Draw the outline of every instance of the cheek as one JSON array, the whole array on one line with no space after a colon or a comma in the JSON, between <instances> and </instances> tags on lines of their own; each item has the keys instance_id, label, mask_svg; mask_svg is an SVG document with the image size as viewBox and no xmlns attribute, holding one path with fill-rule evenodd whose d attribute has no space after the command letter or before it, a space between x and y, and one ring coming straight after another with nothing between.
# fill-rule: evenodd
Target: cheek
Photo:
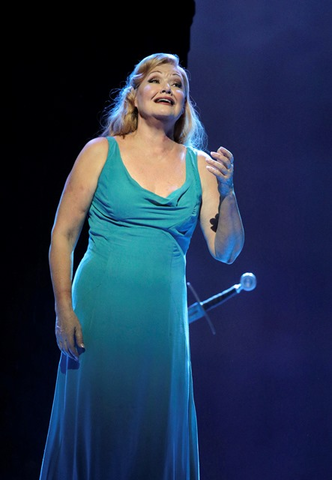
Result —
<instances>
[{"instance_id":1,"label":"cheek","mask_svg":"<svg viewBox=\"0 0 332 480\"><path fill-rule=\"evenodd\" d=\"M144 100L150 98L153 94L153 92L149 84L145 86L140 86L139 90L137 90L134 102L135 107L137 108L140 103L141 105L143 101L144 103Z\"/></svg>"},{"instance_id":2,"label":"cheek","mask_svg":"<svg viewBox=\"0 0 332 480\"><path fill-rule=\"evenodd\" d=\"M186 96L183 90L179 90L175 92L175 94L177 98L178 101L183 103L184 105Z\"/></svg>"}]
</instances>

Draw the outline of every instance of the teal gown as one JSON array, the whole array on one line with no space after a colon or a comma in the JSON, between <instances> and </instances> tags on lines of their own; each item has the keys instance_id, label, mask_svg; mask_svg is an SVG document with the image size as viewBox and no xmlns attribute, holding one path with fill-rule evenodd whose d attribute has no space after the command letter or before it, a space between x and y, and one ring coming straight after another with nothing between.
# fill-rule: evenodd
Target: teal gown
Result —
<instances>
[{"instance_id":1,"label":"teal gown","mask_svg":"<svg viewBox=\"0 0 332 480\"><path fill-rule=\"evenodd\" d=\"M59 364L52 410L39 480L199 480L198 438L191 369L187 308L186 271L186 254L198 218L201 202L201 188L195 150L188 147L186 154L186 179L184 184L165 198L143 188L131 177L122 161L118 145L114 138L108 137L109 146L108 157L99 178L97 187L89 212L89 242L87 250L76 271L73 283L73 306L82 326L86 351L81 355L79 364L62 355Z\"/></svg>"}]
</instances>

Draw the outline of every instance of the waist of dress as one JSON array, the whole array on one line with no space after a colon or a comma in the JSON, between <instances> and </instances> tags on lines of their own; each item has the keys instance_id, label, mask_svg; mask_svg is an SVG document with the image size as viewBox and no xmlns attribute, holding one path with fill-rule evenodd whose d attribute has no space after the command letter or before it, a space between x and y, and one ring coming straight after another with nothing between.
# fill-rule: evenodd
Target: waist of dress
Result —
<instances>
[{"instance_id":1,"label":"waist of dress","mask_svg":"<svg viewBox=\"0 0 332 480\"><path fill-rule=\"evenodd\" d=\"M123 251L135 251L148 253L156 248L161 248L166 251L171 252L178 251L181 255L185 256L189 242L184 235L178 234L174 235L171 231L161 229L140 227L142 228L123 228L119 229L115 232L96 232L90 228L89 235L88 249L100 254L108 256L108 252L116 250Z\"/></svg>"}]
</instances>

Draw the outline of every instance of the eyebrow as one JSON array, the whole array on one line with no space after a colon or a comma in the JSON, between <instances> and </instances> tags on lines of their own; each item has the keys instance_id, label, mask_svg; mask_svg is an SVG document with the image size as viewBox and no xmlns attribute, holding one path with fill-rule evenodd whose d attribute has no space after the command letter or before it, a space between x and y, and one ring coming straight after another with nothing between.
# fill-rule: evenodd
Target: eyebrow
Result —
<instances>
[{"instance_id":1,"label":"eyebrow","mask_svg":"<svg viewBox=\"0 0 332 480\"><path fill-rule=\"evenodd\" d=\"M180 78L181 80L182 78L182 77L180 73L175 72L173 73L172 73L169 75L170 77L175 76ZM154 70L152 71L147 75L151 75L157 73L162 74L164 73L158 70Z\"/></svg>"}]
</instances>

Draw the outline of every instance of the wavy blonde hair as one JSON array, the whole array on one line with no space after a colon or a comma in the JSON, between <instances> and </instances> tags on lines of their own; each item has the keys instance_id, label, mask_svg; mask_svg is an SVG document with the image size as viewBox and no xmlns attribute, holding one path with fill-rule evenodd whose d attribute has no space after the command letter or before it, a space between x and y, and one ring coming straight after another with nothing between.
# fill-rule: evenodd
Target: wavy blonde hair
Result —
<instances>
[{"instance_id":1,"label":"wavy blonde hair","mask_svg":"<svg viewBox=\"0 0 332 480\"><path fill-rule=\"evenodd\" d=\"M101 124L102 128L101 135L104 136L126 135L136 130L138 123L138 113L134 103L137 90L150 71L162 64L170 64L177 68L182 77L185 95L185 107L183 113L174 125L174 139L177 143L198 148L205 148L207 139L205 128L200 120L193 101L190 97L189 90L189 83L188 74L184 68L180 65L179 58L176 54L160 53L156 53L143 58L135 67L132 73L128 76L124 87L118 91L116 96L111 105L104 110Z\"/></svg>"}]
</instances>

